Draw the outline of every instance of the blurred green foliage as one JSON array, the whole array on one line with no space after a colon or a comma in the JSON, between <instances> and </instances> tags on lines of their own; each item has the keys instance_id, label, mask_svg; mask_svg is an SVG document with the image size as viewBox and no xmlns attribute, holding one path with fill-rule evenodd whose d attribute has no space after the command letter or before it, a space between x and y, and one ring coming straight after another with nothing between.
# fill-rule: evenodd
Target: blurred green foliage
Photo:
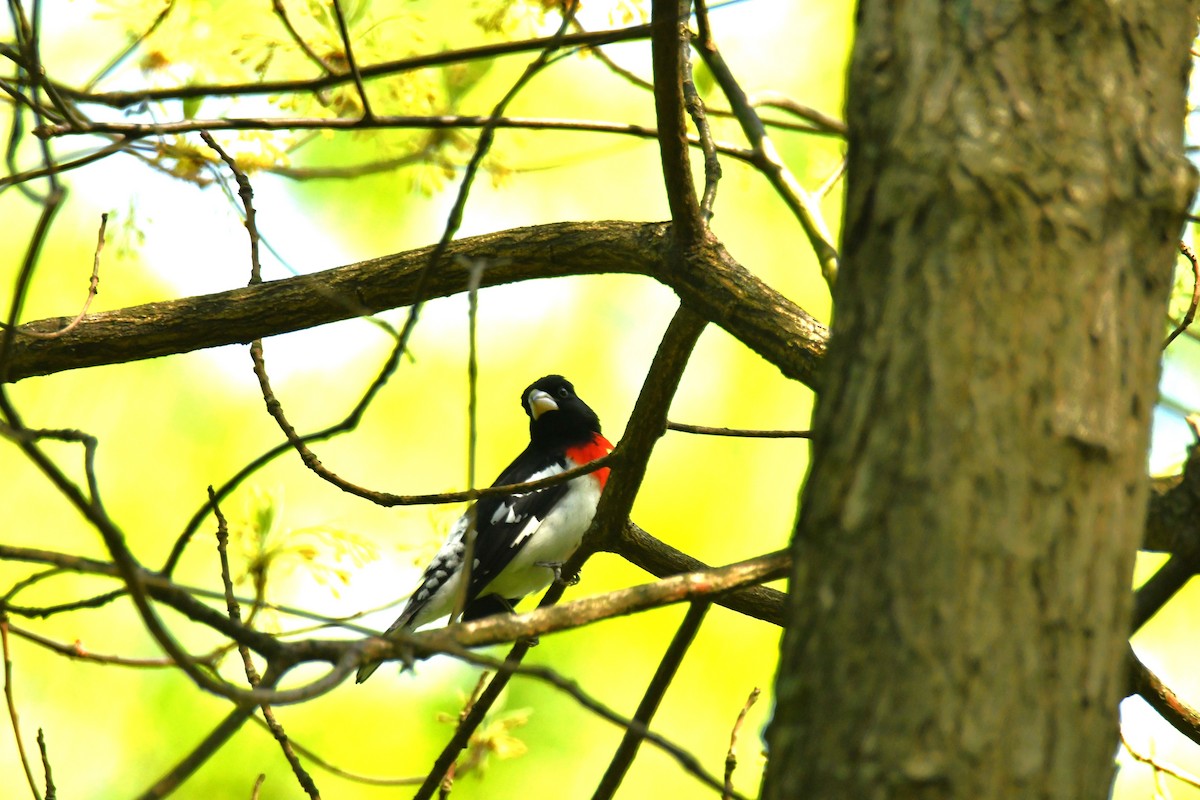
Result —
<instances>
[{"instance_id":1,"label":"blurred green foliage","mask_svg":"<svg viewBox=\"0 0 1200 800\"><path fill-rule=\"evenodd\" d=\"M82 428L100 439L97 466L105 504L142 562L157 567L207 493L282 438L264 409L244 346L31 379L10 389L30 426ZM63 176L72 191L43 254L23 320L74 314L83 299L100 211L114 211L94 311L239 286L249 277L246 238L235 207L215 184L211 152L189 134ZM252 175L261 234L283 258L266 262L266 278L314 270L436 242L476 131L232 134L218 137ZM618 439L675 299L648 279L616 276L542 281L480 293L478 477L489 481L523 445L527 432L516 394L542 373L565 373ZM258 473L222 507L234 531L233 569L240 593L328 615L352 614L401 600L462 507L379 508L333 489L288 454ZM200 741L230 708L171 669L131 669L69 659L13 637L14 686L27 748L44 728L61 797L122 798L143 790ZM633 517L656 536L714 565L777 550L787 542L808 453L802 440L719 439L671 433L658 446ZM382 491L417 493L463 488L467 455L466 300L460 297L428 303L405 360L355 432L314 448L326 466L353 482ZM603 134L502 129L467 208L462 235L561 220L667 218L655 142ZM341 768L378 777L425 774L478 678L478 670L437 658L403 675L388 667L363 686L348 685L303 706L276 709L291 737ZM454 798L589 797L622 733L546 685L517 678L481 733ZM736 784L753 794L761 769L759 733L769 716L779 630L716 608L709 615L653 725L720 775L734 719L754 686L766 690L742 729ZM265 2L177 0L157 30L98 84L99 90L308 77L319 73ZM712 10L716 40L748 92L772 89L829 113L840 114L852 29L851 2L748 0ZM358 64L551 32L557 18L537 1L346 2ZM392 342L377 326L355 320L268 340L264 345L276 392L293 423L304 432L336 422L351 408L381 365ZM762 177L740 162L725 160L712 227L736 259L819 318L829 318L829 298L800 227ZM734 427L806 428L812 397L715 326L700 339L671 412L676 421ZM528 662L551 666L621 713L631 714L685 609L675 607L544 638ZM164 2L45 2L42 37L47 74L81 86L164 10ZM538 77L508 111L512 115L653 124L653 98L587 54L572 54ZM102 542L12 446L0 441L0 538L9 543L105 558ZM368 84L377 114L486 114L533 56L528 54L414 72ZM189 798L246 797L262 772L262 798L298 797L299 789L270 734L250 723L175 795ZM15 624L90 652L156 659L159 653L125 599L103 608ZM166 102L152 111L162 118L360 114L362 101L349 83L315 96ZM624 784L623 797L713 796L654 747L644 746ZM845 145L839 140L775 130L778 149L804 186L815 189L836 170ZM0 286L9 291L38 209L15 191L0 193ZM328 1L286 1L289 19L317 56L336 67L346 61ZM212 518L192 540L176 578L184 584L220 591ZM609 555L592 560L567 600L641 582L649 576ZM48 605L111 589L111 582L63 573L19 595L25 605ZM335 776L305 761L326 798L407 797L412 789L370 787ZM642 20L643 3L591 0L581 16L590 29ZM220 643L211 633L168 611L166 621L192 652L205 654ZM306 172L383 160L410 161L394 169L339 179L294 179ZM2 795L20 797L24 783L11 738L0 737ZM606 48L622 65L648 77L649 44L642 42ZM58 444L49 452L82 481L79 447ZM255 622L284 633L309 623L268 611ZM735 122L711 119L717 140L742 143ZM713 106L725 106L705 69L696 81ZM0 583L8 587L31 569L3 562ZM837 231L840 184L821 206ZM240 660L232 653L221 662L226 678L241 677ZM363 622L382 629L396 611L385 608ZM19 163L37 164L34 142L18 148ZM0 123L7 129L12 107L0 105ZM380 316L399 325L403 309Z\"/></svg>"}]
</instances>

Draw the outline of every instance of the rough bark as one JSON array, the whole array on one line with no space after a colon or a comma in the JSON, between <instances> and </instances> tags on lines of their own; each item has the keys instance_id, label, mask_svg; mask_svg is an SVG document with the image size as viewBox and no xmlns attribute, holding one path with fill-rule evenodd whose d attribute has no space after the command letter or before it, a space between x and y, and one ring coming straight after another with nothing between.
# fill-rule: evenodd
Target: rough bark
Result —
<instances>
[{"instance_id":1,"label":"rough bark","mask_svg":"<svg viewBox=\"0 0 1200 800\"><path fill-rule=\"evenodd\" d=\"M1186 81L1196 5L1176 0L1007 4L862 1L850 75L848 197L832 336L815 415L813 460L793 543L794 567L764 790L765 798L1100 798L1110 779L1130 611L1129 584L1148 499L1145 460L1174 249L1195 178L1182 153Z\"/></svg>"}]
</instances>

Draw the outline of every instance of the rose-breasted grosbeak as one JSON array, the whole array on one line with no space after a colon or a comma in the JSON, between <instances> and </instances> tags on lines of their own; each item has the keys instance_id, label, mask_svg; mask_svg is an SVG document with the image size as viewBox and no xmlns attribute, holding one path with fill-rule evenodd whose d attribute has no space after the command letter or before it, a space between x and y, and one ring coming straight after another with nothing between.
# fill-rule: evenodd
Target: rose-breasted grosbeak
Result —
<instances>
[{"instance_id":1,"label":"rose-breasted grosbeak","mask_svg":"<svg viewBox=\"0 0 1200 800\"><path fill-rule=\"evenodd\" d=\"M450 613L458 597L468 526L474 518L476 529L473 563L462 619L469 620L508 610L525 595L549 586L559 565L573 555L593 517L610 469L602 468L578 478L536 491L482 498L456 522L447 539L428 567L400 616L383 635L416 628ZM520 484L555 475L607 455L614 447L601 433L598 415L576 395L572 384L560 375L548 375L531 384L522 394L521 403L530 420L530 444L496 479L492 486ZM356 682L364 682L380 664L360 666Z\"/></svg>"}]
</instances>

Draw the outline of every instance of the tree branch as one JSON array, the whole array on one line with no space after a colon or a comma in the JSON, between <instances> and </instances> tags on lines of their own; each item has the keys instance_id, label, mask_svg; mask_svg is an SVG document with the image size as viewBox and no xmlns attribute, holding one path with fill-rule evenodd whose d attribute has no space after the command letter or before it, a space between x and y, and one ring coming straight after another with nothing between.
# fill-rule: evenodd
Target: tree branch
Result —
<instances>
[{"instance_id":1,"label":"tree branch","mask_svg":"<svg viewBox=\"0 0 1200 800\"><path fill-rule=\"evenodd\" d=\"M159 302L88 315L70 333L48 342L19 335L22 330L45 332L61 329L70 319L59 317L23 324L14 333L10 359L0 370L11 381L78 368L127 362L250 341L466 291L469 275L462 259L490 261L481 283L485 287L541 278L608 273L642 274L672 288L687 307L729 332L791 378L814 388L818 363L825 350L828 328L738 264L718 242L703 242L691 255L697 267L680 272L669 268L667 226L661 223L613 222L553 223L452 241L418 297L415 291L432 246L309 274L213 294Z\"/></svg>"},{"instance_id":2,"label":"tree branch","mask_svg":"<svg viewBox=\"0 0 1200 800\"><path fill-rule=\"evenodd\" d=\"M1200 711L1191 706L1184 701L1139 659L1131 646L1128 652L1130 676L1130 694L1135 694L1141 697L1169 724L1194 743L1200 744Z\"/></svg>"},{"instance_id":3,"label":"tree branch","mask_svg":"<svg viewBox=\"0 0 1200 800\"><path fill-rule=\"evenodd\" d=\"M708 602L696 602L691 605L643 696L633 718L644 728L648 727L698 631L709 606ZM626 729L619 746L593 795L593 800L602 800L613 797L619 787L640 746L642 738L639 731L632 726Z\"/></svg>"},{"instance_id":4,"label":"tree branch","mask_svg":"<svg viewBox=\"0 0 1200 800\"><path fill-rule=\"evenodd\" d=\"M156 88L131 91L93 92L52 83L57 92L80 102L101 104L121 109L149 102L215 97L266 96L297 92L314 93L353 81L349 73L337 73L306 80L289 80L231 84L197 84L168 88ZM504 42L424 54L388 62L362 66L359 71L363 79L374 79L431 67L448 65L543 49L557 37L550 36L511 42ZM645 24L623 28L573 33L557 39L561 46L593 46L645 38L650 34L651 25ZM18 61L19 55L11 46L0 44L0 55Z\"/></svg>"},{"instance_id":5,"label":"tree branch","mask_svg":"<svg viewBox=\"0 0 1200 800\"><path fill-rule=\"evenodd\" d=\"M632 521L628 521L616 542L611 545L611 551L659 578L708 570L712 567L654 537ZM785 620L785 593L772 588L761 586L748 586L717 597L715 603L735 611L782 627Z\"/></svg>"},{"instance_id":6,"label":"tree branch","mask_svg":"<svg viewBox=\"0 0 1200 800\"><path fill-rule=\"evenodd\" d=\"M391 657L408 647L419 655L439 653L463 647L472 648L506 642L525 640L562 630L578 628L596 622L680 602L719 599L722 594L742 587L778 579L787 575L791 559L785 550L722 567L673 576L656 581L519 614L497 614L472 621L419 632L409 637L406 644L380 639L372 640L364 651L365 660Z\"/></svg>"}]
</instances>

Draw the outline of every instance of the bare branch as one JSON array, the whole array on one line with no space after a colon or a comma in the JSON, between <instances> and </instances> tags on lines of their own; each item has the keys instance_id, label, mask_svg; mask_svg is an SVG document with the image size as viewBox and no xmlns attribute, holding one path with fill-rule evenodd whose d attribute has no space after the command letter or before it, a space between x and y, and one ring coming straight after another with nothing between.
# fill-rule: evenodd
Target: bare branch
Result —
<instances>
[{"instance_id":1,"label":"bare branch","mask_svg":"<svg viewBox=\"0 0 1200 800\"><path fill-rule=\"evenodd\" d=\"M633 717L644 728L648 728L650 722L698 631L709 606L707 601L693 602L662 659ZM593 795L593 800L609 799L615 794L634 759L643 737L632 726L627 728L619 746Z\"/></svg>"},{"instance_id":2,"label":"bare branch","mask_svg":"<svg viewBox=\"0 0 1200 800\"><path fill-rule=\"evenodd\" d=\"M772 430L750 429L736 429L721 427L712 427L677 423L668 421L667 430L686 433L725 437L766 438L793 438L810 439L812 435L811 431L803 430Z\"/></svg>"},{"instance_id":3,"label":"bare branch","mask_svg":"<svg viewBox=\"0 0 1200 800\"><path fill-rule=\"evenodd\" d=\"M1184 255L1191 265L1193 276L1193 291L1189 306L1183 318L1166 339L1163 345L1163 349L1167 348L1178 336L1189 328L1195 318L1200 301L1200 266L1195 255L1182 240L1179 244L1180 253Z\"/></svg>"},{"instance_id":4,"label":"bare branch","mask_svg":"<svg viewBox=\"0 0 1200 800\"><path fill-rule=\"evenodd\" d=\"M1200 778L1181 769L1162 763L1152 756L1143 754L1135 750L1130 743L1122 730L1120 736L1122 746L1133 759L1149 766L1155 771L1156 781L1159 773L1163 773L1195 788L1200 789ZM1169 798L1171 796L1161 790L1155 793L1155 797Z\"/></svg>"},{"instance_id":5,"label":"bare branch","mask_svg":"<svg viewBox=\"0 0 1200 800\"><path fill-rule=\"evenodd\" d=\"M74 159L23 171L11 169L10 174L0 177L0 189L10 186L19 186L37 179L58 175L71 170L79 168L103 159L118 152L128 149L128 144L123 138L119 138L114 142Z\"/></svg>"},{"instance_id":6,"label":"bare branch","mask_svg":"<svg viewBox=\"0 0 1200 800\"><path fill-rule=\"evenodd\" d=\"M673 758L683 769L705 784L718 791L723 789L721 782L707 772L697 758L685 749L657 733L648 729L638 720L625 718L584 691L576 682L563 677L553 670L539 666L522 666L509 661L501 662L464 649L452 654L464 661L499 670L501 674L517 674L538 679L564 692L587 710L651 743ZM735 792L735 800L747 800L743 796Z\"/></svg>"},{"instance_id":7,"label":"bare branch","mask_svg":"<svg viewBox=\"0 0 1200 800\"><path fill-rule=\"evenodd\" d=\"M78 640L70 644L53 640L9 623L10 633L68 658L89 661L99 664L112 665L134 668L174 668L174 662L166 658L141 658L95 653L88 651ZM197 658L196 660L211 667L215 667L215 658Z\"/></svg>"},{"instance_id":8,"label":"bare branch","mask_svg":"<svg viewBox=\"0 0 1200 800\"><path fill-rule=\"evenodd\" d=\"M458 716L458 727L461 728L485 690L488 684L488 674L485 670L480 675L475 687L466 701ZM443 798L448 797L458 773L458 764L456 760L446 771L439 786L439 797ZM450 619L454 621L454 614Z\"/></svg>"},{"instance_id":9,"label":"bare branch","mask_svg":"<svg viewBox=\"0 0 1200 800\"><path fill-rule=\"evenodd\" d=\"M32 797L36 800L42 800L24 745L24 741L20 729L19 715L16 705L12 676L12 660L9 647L8 630L8 620L0 617L0 643L2 647L4 666L4 695L18 753Z\"/></svg>"},{"instance_id":10,"label":"bare branch","mask_svg":"<svg viewBox=\"0 0 1200 800\"><path fill-rule=\"evenodd\" d=\"M672 236L688 246L702 242L705 228L691 175L685 120L685 99L683 85L685 71L684 44L687 39L686 21L689 15L690 0L652 0L652 32L651 36L655 110L659 131L658 138L661 162L672 222Z\"/></svg>"},{"instance_id":11,"label":"bare branch","mask_svg":"<svg viewBox=\"0 0 1200 800\"><path fill-rule=\"evenodd\" d=\"M272 9L291 38L307 57L329 75L338 74L336 70L319 54L308 43L300 34L292 23L282 0L272 0ZM361 81L361 74L358 79Z\"/></svg>"},{"instance_id":12,"label":"bare branch","mask_svg":"<svg viewBox=\"0 0 1200 800\"><path fill-rule=\"evenodd\" d=\"M1143 698L1166 722L1194 743L1200 744L1200 711L1190 705L1167 686L1141 661L1130 646L1128 653L1130 673L1130 694L1135 694Z\"/></svg>"},{"instance_id":13,"label":"bare branch","mask_svg":"<svg viewBox=\"0 0 1200 800\"><path fill-rule=\"evenodd\" d=\"M705 183L700 202L700 209L705 225L712 219L717 188L722 172L715 143L707 120L705 105L696 88L692 73L692 64L689 47L683 46L682 50L685 66L683 85L686 109L696 128L704 157L704 167ZM691 33L685 28L689 38Z\"/></svg>"},{"instance_id":14,"label":"bare branch","mask_svg":"<svg viewBox=\"0 0 1200 800\"><path fill-rule=\"evenodd\" d=\"M138 800L160 800L173 792L221 747L252 715L254 704L245 703L237 706L191 751L148 789L138 795ZM278 677L269 672L264 677L264 685L273 686Z\"/></svg>"},{"instance_id":15,"label":"bare branch","mask_svg":"<svg viewBox=\"0 0 1200 800\"><path fill-rule=\"evenodd\" d=\"M208 295L149 304L90 315L75 329L55 342L16 341L0 378L10 381L82 367L125 362L253 340L465 291L470 277L458 259L487 259L490 265L480 284L487 287L540 278L609 273L646 275L672 288L687 306L732 334L791 378L815 387L817 366L826 346L827 328L744 269L718 243L708 242L691 252L697 267L683 275L668 267L666 227L659 223L598 222L594 223L559 223L505 231L452 242L418 296L415 291L432 248L428 247L314 273ZM64 318L50 318L21 326L42 332L63 327Z\"/></svg>"},{"instance_id":16,"label":"bare branch","mask_svg":"<svg viewBox=\"0 0 1200 800\"><path fill-rule=\"evenodd\" d=\"M94 253L93 268L89 282L89 288L84 304L77 316L61 329L49 333L18 329L23 335L44 339L49 339L61 337L77 326L87 313L92 301L98 292L100 257L104 244L108 213L104 211L101 215L97 244Z\"/></svg>"},{"instance_id":17,"label":"bare branch","mask_svg":"<svg viewBox=\"0 0 1200 800\"><path fill-rule=\"evenodd\" d=\"M374 117L364 85L362 76L353 53L347 24L340 0L331 0L343 46L343 52L361 102L363 111L363 119L368 120Z\"/></svg>"},{"instance_id":18,"label":"bare branch","mask_svg":"<svg viewBox=\"0 0 1200 800\"><path fill-rule=\"evenodd\" d=\"M712 567L656 538L630 520L624 527L618 540L608 545L611 550L635 565L660 578L712 569ZM716 603L739 613L780 626L784 624L786 594L775 589L762 586L747 586L717 597Z\"/></svg>"},{"instance_id":19,"label":"bare branch","mask_svg":"<svg viewBox=\"0 0 1200 800\"><path fill-rule=\"evenodd\" d=\"M513 42L504 42L425 54L378 64L361 66L360 73L364 80L384 77L425 68L489 59L503 55L539 51L557 38L561 47L592 46L647 38L650 33L651 25L638 25L624 28L536 38ZM350 82L353 78L349 73L332 73L315 79L276 81L266 81L255 84L192 84L180 87L147 89L134 91L95 92L78 90L59 84L53 84L60 93L81 102L94 103L120 108L126 108L149 102L215 97L273 95L304 92L314 93ZM18 53L10 46L0 43L0 55L18 61Z\"/></svg>"},{"instance_id":20,"label":"bare branch","mask_svg":"<svg viewBox=\"0 0 1200 800\"><path fill-rule=\"evenodd\" d=\"M353 782L367 785L384 786L415 786L421 783L423 776L409 777L380 777L360 774L338 767L295 740L291 739L291 744L295 751L317 766L329 773ZM267 723L257 716L251 716L253 721L265 729L269 730Z\"/></svg>"},{"instance_id":21,"label":"bare branch","mask_svg":"<svg viewBox=\"0 0 1200 800\"><path fill-rule=\"evenodd\" d=\"M532 642L526 638L513 646L487 686L477 697L467 714L461 718L454 734L442 749L414 796L414 800L428 800L436 790L440 789L444 777L456 761L460 752L466 747L473 733L483 721L487 713L498 698L531 646Z\"/></svg>"},{"instance_id":22,"label":"bare branch","mask_svg":"<svg viewBox=\"0 0 1200 800\"><path fill-rule=\"evenodd\" d=\"M754 687L737 717L731 731L729 748L727 752L724 777L724 790L722 800L731 800L734 793L732 777L737 765L736 748L738 737L745 718L751 708L756 702L760 694L760 688Z\"/></svg>"},{"instance_id":23,"label":"bare branch","mask_svg":"<svg viewBox=\"0 0 1200 800\"><path fill-rule=\"evenodd\" d=\"M316 131L421 130L437 131L482 128L488 125L489 118L471 115L399 116L382 115L369 118L311 117L236 117L140 123L86 120L74 125L44 125L33 130L34 134L46 138L89 134L117 137L127 143L150 137L214 131ZM604 133L650 139L659 136L655 128L636 124L593 120L534 117L499 117L493 127L503 129ZM754 153L727 143L715 143L716 152L754 164ZM0 186L24 180L28 173L18 173L0 182ZM684 136L688 145L700 146L699 139ZM63 169L44 170L38 174L53 175Z\"/></svg>"},{"instance_id":24,"label":"bare branch","mask_svg":"<svg viewBox=\"0 0 1200 800\"><path fill-rule=\"evenodd\" d=\"M51 172L48 177L52 184L52 188L42 206L42 210L30 238L22 264L15 283L6 322L0 333L0 408L14 428L20 427L15 410L8 401L2 385L12 379L13 355L16 348L16 327L41 250L65 193L58 184L56 176ZM62 328L65 324L56 324L54 330Z\"/></svg>"},{"instance_id":25,"label":"bare branch","mask_svg":"<svg viewBox=\"0 0 1200 800\"><path fill-rule=\"evenodd\" d=\"M774 91L762 91L756 93L748 98L748 102L751 107L768 107L780 109L799 117L811 123L820 131L845 137L848 132L845 122L818 110L801 104L786 96Z\"/></svg>"},{"instance_id":26,"label":"bare branch","mask_svg":"<svg viewBox=\"0 0 1200 800\"><path fill-rule=\"evenodd\" d=\"M208 490L214 516L217 521L217 546L222 584L224 589L228 616L233 623L242 624L240 605L235 598L228 557L228 529L226 521L217 503L214 491L210 485ZM312 800L319 800L320 794L312 778L300 762L285 731L269 705L263 703L260 708L267 726L279 745L300 786ZM253 663L248 646L239 644L238 649L242 659L247 680L251 687L257 688L261 683L261 677Z\"/></svg>"},{"instance_id":27,"label":"bare branch","mask_svg":"<svg viewBox=\"0 0 1200 800\"><path fill-rule=\"evenodd\" d=\"M55 800L57 795L56 788L53 779L48 750L43 729L39 727L36 739L39 747L46 787L45 794L45 800Z\"/></svg>"},{"instance_id":28,"label":"bare branch","mask_svg":"<svg viewBox=\"0 0 1200 800\"><path fill-rule=\"evenodd\" d=\"M367 643L363 650L365 660L395 658L406 649L419 655L450 652L457 648L472 648L505 642L519 641L675 603L714 599L732 590L785 577L791 558L785 550L722 567L669 577L657 581L553 606L542 606L524 614L498 614L476 620L412 634L406 641L374 640Z\"/></svg>"},{"instance_id":29,"label":"bare branch","mask_svg":"<svg viewBox=\"0 0 1200 800\"><path fill-rule=\"evenodd\" d=\"M755 153L755 163L793 212L806 233L819 261L823 275L830 286L835 282L839 259L833 238L816 202L796 180L779 155L764 126L737 80L719 52L708 24L704 0L697 0L697 13L700 52L726 97Z\"/></svg>"}]
</instances>

